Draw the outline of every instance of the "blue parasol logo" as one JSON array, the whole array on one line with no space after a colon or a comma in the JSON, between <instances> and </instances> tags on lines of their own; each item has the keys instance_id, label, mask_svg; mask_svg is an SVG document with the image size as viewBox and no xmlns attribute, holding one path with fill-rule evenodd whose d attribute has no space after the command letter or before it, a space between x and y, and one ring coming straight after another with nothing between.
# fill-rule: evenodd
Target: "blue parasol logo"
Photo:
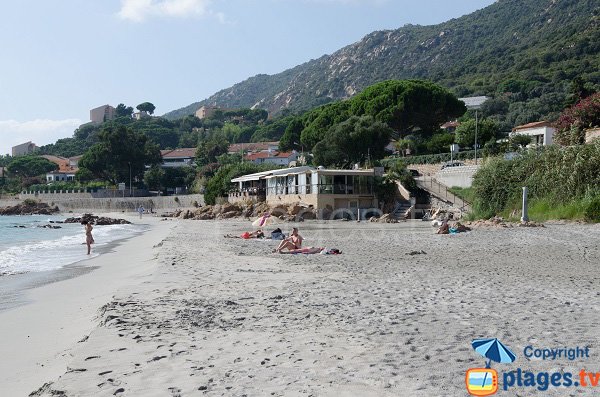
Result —
<instances>
[{"instance_id":1,"label":"blue parasol logo","mask_svg":"<svg viewBox=\"0 0 600 397\"><path fill-rule=\"evenodd\" d=\"M467 391L472 395L479 396L488 396L496 393L498 387L497 372L491 368L491 362L494 361L500 363L511 363L515 361L516 355L496 338L491 338L487 339L477 339L472 341L472 346L475 351L484 357L488 359L485 368L477 368L468 370L466 378Z\"/></svg>"}]
</instances>

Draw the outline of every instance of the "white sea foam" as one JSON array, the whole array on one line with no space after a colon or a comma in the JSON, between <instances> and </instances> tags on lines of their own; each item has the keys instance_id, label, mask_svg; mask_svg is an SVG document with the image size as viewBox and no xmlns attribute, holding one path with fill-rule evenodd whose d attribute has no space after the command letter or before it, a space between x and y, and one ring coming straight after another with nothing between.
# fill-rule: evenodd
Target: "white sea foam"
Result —
<instances>
[{"instance_id":1,"label":"white sea foam","mask_svg":"<svg viewBox=\"0 0 600 397\"><path fill-rule=\"evenodd\" d=\"M92 255L88 257L85 243L85 234L81 225L75 224L61 224L61 229L43 229L38 226L62 219L58 217L43 217L4 217L0 221L0 274L11 274L29 272L53 270L98 255L109 244L115 241L130 237L143 231L143 226L137 225L124 225L94 226L93 234L95 242L92 251Z\"/></svg>"}]
</instances>

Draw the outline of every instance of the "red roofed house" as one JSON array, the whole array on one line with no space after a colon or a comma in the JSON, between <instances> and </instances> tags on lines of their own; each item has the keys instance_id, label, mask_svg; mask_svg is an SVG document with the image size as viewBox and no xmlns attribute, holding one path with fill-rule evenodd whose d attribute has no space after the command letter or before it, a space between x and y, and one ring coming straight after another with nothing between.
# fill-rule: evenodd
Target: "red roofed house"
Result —
<instances>
[{"instance_id":1,"label":"red roofed house","mask_svg":"<svg viewBox=\"0 0 600 397\"><path fill-rule=\"evenodd\" d=\"M296 151L286 152L281 152L269 150L264 152L252 153L244 156L244 161L250 161L256 164L260 164L269 163L279 165L289 166L291 162L296 161L298 157L298 153Z\"/></svg>"},{"instance_id":2,"label":"red roofed house","mask_svg":"<svg viewBox=\"0 0 600 397\"><path fill-rule=\"evenodd\" d=\"M515 127L512 131L511 136L516 135L527 135L532 137L531 145L544 145L544 146L553 144L553 136L556 130L549 121L539 121Z\"/></svg>"},{"instance_id":3,"label":"red roofed house","mask_svg":"<svg viewBox=\"0 0 600 397\"><path fill-rule=\"evenodd\" d=\"M179 148L181 149L165 150L161 150L161 154L163 161L162 168L172 167L176 167L195 166L196 148Z\"/></svg>"},{"instance_id":4,"label":"red roofed house","mask_svg":"<svg viewBox=\"0 0 600 397\"><path fill-rule=\"evenodd\" d=\"M460 124L458 121L450 121L443 124L442 124L440 128L446 132L453 133L455 132L457 128Z\"/></svg>"},{"instance_id":5,"label":"red roofed house","mask_svg":"<svg viewBox=\"0 0 600 397\"><path fill-rule=\"evenodd\" d=\"M238 143L229 145L228 153L233 154L242 152L246 153L248 152L273 151L278 150L279 144L278 140L271 142L265 142L243 143Z\"/></svg>"},{"instance_id":6,"label":"red roofed house","mask_svg":"<svg viewBox=\"0 0 600 397\"><path fill-rule=\"evenodd\" d=\"M75 175L78 169L76 160L75 165L74 165L71 159L58 156L48 155L42 155L42 157L58 165L59 169L55 171L50 172L46 174L46 178L47 182L69 181L73 181L75 179ZM82 156L77 156L73 158L81 157Z\"/></svg>"}]
</instances>

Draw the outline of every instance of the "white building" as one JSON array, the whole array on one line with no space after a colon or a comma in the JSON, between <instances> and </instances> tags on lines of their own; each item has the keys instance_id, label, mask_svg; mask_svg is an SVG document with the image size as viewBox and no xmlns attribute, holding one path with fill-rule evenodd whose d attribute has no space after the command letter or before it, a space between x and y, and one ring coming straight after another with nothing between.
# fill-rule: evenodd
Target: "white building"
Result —
<instances>
[{"instance_id":1,"label":"white building","mask_svg":"<svg viewBox=\"0 0 600 397\"><path fill-rule=\"evenodd\" d=\"M46 180L49 184L50 182L69 181L74 181L75 179L76 172L72 171L68 172L62 171L54 171L46 174Z\"/></svg>"},{"instance_id":2,"label":"white building","mask_svg":"<svg viewBox=\"0 0 600 397\"><path fill-rule=\"evenodd\" d=\"M244 161L250 161L256 164L261 164L268 163L277 165L290 166L290 163L295 162L298 158L298 154L296 151L286 152L282 152L274 151L269 149L268 151L253 153L244 156Z\"/></svg>"},{"instance_id":3,"label":"white building","mask_svg":"<svg viewBox=\"0 0 600 397\"><path fill-rule=\"evenodd\" d=\"M549 121L539 121L515 127L512 131L510 135L512 136L517 135L527 135L532 137L531 145L542 145L544 146L553 144L553 137L556 131L556 130Z\"/></svg>"},{"instance_id":4,"label":"white building","mask_svg":"<svg viewBox=\"0 0 600 397\"><path fill-rule=\"evenodd\" d=\"M334 217L338 215L351 214L356 218L363 218L368 214L373 214L378 211L378 203L375 193L374 180L376 173L374 169L362 170L348 170L317 168L303 166L255 173L234 178L231 182L237 185L235 190L230 192L228 200L232 202L251 200L256 201L265 201L272 206L300 203L321 210L329 209L334 212Z\"/></svg>"}]
</instances>

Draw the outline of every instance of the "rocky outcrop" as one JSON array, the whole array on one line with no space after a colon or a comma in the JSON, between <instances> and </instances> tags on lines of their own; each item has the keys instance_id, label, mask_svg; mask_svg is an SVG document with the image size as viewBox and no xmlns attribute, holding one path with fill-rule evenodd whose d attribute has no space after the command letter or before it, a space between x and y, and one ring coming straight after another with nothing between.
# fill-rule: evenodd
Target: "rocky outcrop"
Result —
<instances>
[{"instance_id":1,"label":"rocky outcrop","mask_svg":"<svg viewBox=\"0 0 600 397\"><path fill-rule=\"evenodd\" d=\"M27 200L22 203L14 206L5 207L0 209L0 215L51 215L60 212L59 208L56 206L51 206L45 203L38 202Z\"/></svg>"},{"instance_id":2,"label":"rocky outcrop","mask_svg":"<svg viewBox=\"0 0 600 397\"><path fill-rule=\"evenodd\" d=\"M91 214L85 214L80 217L75 217L67 218L63 223L81 223L82 221L86 221L96 225L105 225L126 224L130 224L132 223L124 219L119 219L104 217L95 216Z\"/></svg>"},{"instance_id":3,"label":"rocky outcrop","mask_svg":"<svg viewBox=\"0 0 600 397\"><path fill-rule=\"evenodd\" d=\"M504 220L502 217L493 217L486 220L479 220L471 222L466 222L465 225L475 228L483 227L500 228L525 227L545 227L542 223L532 222L534 221L520 222L512 222Z\"/></svg>"},{"instance_id":4,"label":"rocky outcrop","mask_svg":"<svg viewBox=\"0 0 600 397\"><path fill-rule=\"evenodd\" d=\"M278 205L274 207L270 207L265 202L259 203L231 204L230 203L204 206L196 209L180 209L172 213L165 213L160 216L183 219L204 220L213 220L239 218L256 218L266 213L286 221L299 221L317 219L317 213L315 209L298 203L287 206L283 205Z\"/></svg>"}]
</instances>

